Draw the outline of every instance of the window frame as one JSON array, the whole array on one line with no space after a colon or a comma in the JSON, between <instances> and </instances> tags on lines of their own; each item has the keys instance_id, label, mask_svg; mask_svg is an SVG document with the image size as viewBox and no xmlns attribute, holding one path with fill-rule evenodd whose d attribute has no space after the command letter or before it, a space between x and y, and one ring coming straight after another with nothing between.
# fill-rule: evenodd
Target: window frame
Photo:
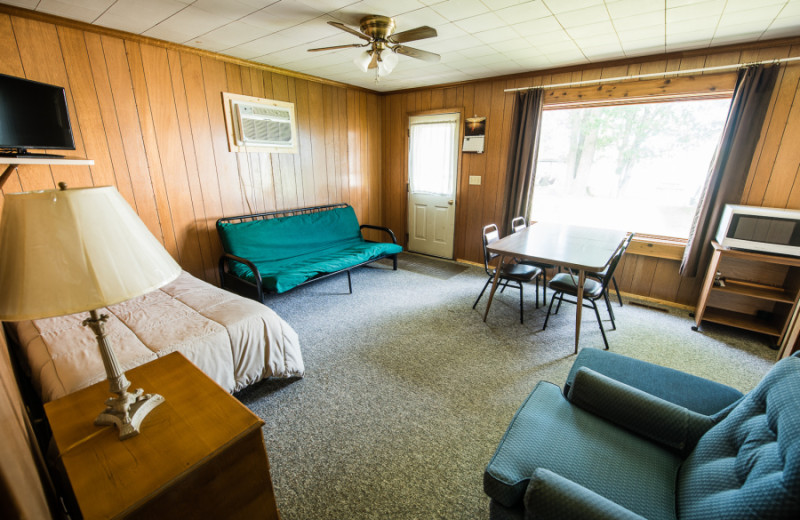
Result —
<instances>
[{"instance_id":1,"label":"window frame","mask_svg":"<svg viewBox=\"0 0 800 520\"><path fill-rule=\"evenodd\" d=\"M701 100L702 99L732 99L737 76L736 72L721 73L674 77L654 80L626 80L618 82L547 89L543 105L543 111L608 106ZM681 260L688 240L682 238L640 233L636 233L628 252L639 255L676 260Z\"/></svg>"}]
</instances>

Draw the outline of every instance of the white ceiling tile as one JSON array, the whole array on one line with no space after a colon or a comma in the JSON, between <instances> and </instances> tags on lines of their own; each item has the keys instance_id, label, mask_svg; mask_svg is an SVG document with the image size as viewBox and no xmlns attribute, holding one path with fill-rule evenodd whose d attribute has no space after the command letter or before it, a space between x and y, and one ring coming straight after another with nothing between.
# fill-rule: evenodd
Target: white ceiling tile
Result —
<instances>
[{"instance_id":1,"label":"white ceiling tile","mask_svg":"<svg viewBox=\"0 0 800 520\"><path fill-rule=\"evenodd\" d=\"M429 7L424 8L408 12L395 17L396 27L395 32L399 32L409 30L421 26L429 26L434 28L447 24L448 20Z\"/></svg>"},{"instance_id":2,"label":"white ceiling tile","mask_svg":"<svg viewBox=\"0 0 800 520\"><path fill-rule=\"evenodd\" d=\"M114 3L115 0L41 0L38 2L34 1L31 6L29 2L21 2L17 4L11 3L20 7L35 8L42 12L85 22L92 22Z\"/></svg>"},{"instance_id":3,"label":"white ceiling tile","mask_svg":"<svg viewBox=\"0 0 800 520\"><path fill-rule=\"evenodd\" d=\"M556 18L561 25L568 29L575 27L583 26L605 21L610 23L608 13L604 5L601 5L573 11L569 11L557 14Z\"/></svg>"},{"instance_id":4,"label":"white ceiling tile","mask_svg":"<svg viewBox=\"0 0 800 520\"><path fill-rule=\"evenodd\" d=\"M14 6L34 10L41 1L42 0L4 0L4 3Z\"/></svg>"},{"instance_id":5,"label":"white ceiling tile","mask_svg":"<svg viewBox=\"0 0 800 520\"><path fill-rule=\"evenodd\" d=\"M664 8L664 0L620 0L616 1L607 1L606 6L611 17L614 18L619 18L657 11L663 12Z\"/></svg>"},{"instance_id":6,"label":"white ceiling tile","mask_svg":"<svg viewBox=\"0 0 800 520\"><path fill-rule=\"evenodd\" d=\"M459 20L454 23L468 33L475 33L493 29L500 27L505 27L506 25L498 16L493 13L486 13L484 14Z\"/></svg>"},{"instance_id":7,"label":"white ceiling tile","mask_svg":"<svg viewBox=\"0 0 800 520\"><path fill-rule=\"evenodd\" d=\"M265 32L262 28L254 26L242 21L233 21L223 26L196 37L194 41L186 43L189 45L205 45L201 48L208 48L225 49L249 42L262 36Z\"/></svg>"},{"instance_id":8,"label":"white ceiling tile","mask_svg":"<svg viewBox=\"0 0 800 520\"><path fill-rule=\"evenodd\" d=\"M760 7L766 7L776 5L782 6L786 4L788 0L758 0L756 3L752 0L727 0L725 11L726 13L753 9L754 5L758 5Z\"/></svg>"},{"instance_id":9,"label":"white ceiling tile","mask_svg":"<svg viewBox=\"0 0 800 520\"><path fill-rule=\"evenodd\" d=\"M657 25L659 26L642 27L638 29L631 29L624 31L618 31L618 36L623 43L648 39L659 38L663 43L666 33L664 25Z\"/></svg>"},{"instance_id":10,"label":"white ceiling tile","mask_svg":"<svg viewBox=\"0 0 800 520\"><path fill-rule=\"evenodd\" d=\"M793 16L782 16L777 18L771 23L769 28L770 30L780 28L794 28L798 29L798 33L800 33L800 14Z\"/></svg>"},{"instance_id":11,"label":"white ceiling tile","mask_svg":"<svg viewBox=\"0 0 800 520\"><path fill-rule=\"evenodd\" d=\"M459 37L463 37L467 35L465 31L453 23L449 23L444 25L438 26L436 28L438 34L437 39L442 40Z\"/></svg>"},{"instance_id":12,"label":"white ceiling tile","mask_svg":"<svg viewBox=\"0 0 800 520\"><path fill-rule=\"evenodd\" d=\"M691 32L703 29L715 29L719 22L719 18L716 16L710 16L706 17L702 17L676 22L667 22L667 34L677 34L687 32Z\"/></svg>"},{"instance_id":13,"label":"white ceiling tile","mask_svg":"<svg viewBox=\"0 0 800 520\"><path fill-rule=\"evenodd\" d=\"M199 35L204 34L221 26L231 21L216 14L210 13L195 7L191 5L160 22L142 34L146 36L172 41L185 42L194 38Z\"/></svg>"},{"instance_id":14,"label":"white ceiling tile","mask_svg":"<svg viewBox=\"0 0 800 520\"><path fill-rule=\"evenodd\" d=\"M469 47L471 48L462 49L452 54L457 54L469 59L473 57L484 56L498 52L488 45L478 45L480 46Z\"/></svg>"},{"instance_id":15,"label":"white ceiling tile","mask_svg":"<svg viewBox=\"0 0 800 520\"><path fill-rule=\"evenodd\" d=\"M551 62L551 66L562 66L567 64L580 63L588 61L585 55L579 51L563 51L550 54L546 54L547 59Z\"/></svg>"},{"instance_id":16,"label":"white ceiling tile","mask_svg":"<svg viewBox=\"0 0 800 520\"><path fill-rule=\"evenodd\" d=\"M800 0L790 0L785 6L782 10L780 14L781 17L785 17L800 16Z\"/></svg>"},{"instance_id":17,"label":"white ceiling tile","mask_svg":"<svg viewBox=\"0 0 800 520\"><path fill-rule=\"evenodd\" d=\"M545 33L537 33L527 36L525 40L534 45L541 45L549 43L572 41L572 38L563 30L554 31Z\"/></svg>"},{"instance_id":18,"label":"white ceiling tile","mask_svg":"<svg viewBox=\"0 0 800 520\"><path fill-rule=\"evenodd\" d=\"M187 7L186 3L176 0L128 0L124 2L116 2L103 13L94 23L103 26L139 34L183 9Z\"/></svg>"},{"instance_id":19,"label":"white ceiling tile","mask_svg":"<svg viewBox=\"0 0 800 520\"><path fill-rule=\"evenodd\" d=\"M720 21L720 26L737 25L756 22L766 21L770 22L776 18L780 11L782 6L778 5L766 6L753 9L730 12L726 10L721 16Z\"/></svg>"},{"instance_id":20,"label":"white ceiling tile","mask_svg":"<svg viewBox=\"0 0 800 520\"><path fill-rule=\"evenodd\" d=\"M552 13L557 14L564 12L599 6L603 4L604 0L542 0Z\"/></svg>"},{"instance_id":21,"label":"white ceiling tile","mask_svg":"<svg viewBox=\"0 0 800 520\"><path fill-rule=\"evenodd\" d=\"M669 9L666 12L666 17L667 23L679 22L685 20L689 20L700 17L717 16L721 16L723 10L725 5L725 0L712 0L702 2L694 3Z\"/></svg>"},{"instance_id":22,"label":"white ceiling tile","mask_svg":"<svg viewBox=\"0 0 800 520\"><path fill-rule=\"evenodd\" d=\"M540 33L546 33L563 30L561 24L557 21L555 17L552 16L544 18L529 21L511 25L519 34L526 37Z\"/></svg>"},{"instance_id":23,"label":"white ceiling tile","mask_svg":"<svg viewBox=\"0 0 800 520\"><path fill-rule=\"evenodd\" d=\"M693 31L676 34L668 34L666 38L666 43L670 45L680 44L683 45L695 43L699 47L706 46L710 43L714 36L715 28L707 28L705 29L698 29Z\"/></svg>"},{"instance_id":24,"label":"white ceiling tile","mask_svg":"<svg viewBox=\"0 0 800 520\"><path fill-rule=\"evenodd\" d=\"M536 48L538 50L543 54L548 56L552 54L555 54L569 51L573 52L580 51L576 44L572 41L565 41L563 42L554 42L542 45L537 45Z\"/></svg>"},{"instance_id":25,"label":"white ceiling tile","mask_svg":"<svg viewBox=\"0 0 800 520\"><path fill-rule=\"evenodd\" d=\"M522 3L509 7L495 11L495 14L508 24L519 23L535 19L547 17L551 15L550 10L540 1L531 1Z\"/></svg>"},{"instance_id":26,"label":"white ceiling tile","mask_svg":"<svg viewBox=\"0 0 800 520\"><path fill-rule=\"evenodd\" d=\"M646 56L656 54L664 53L666 48L662 42L661 44L651 45L639 45L631 47L623 47L626 56L630 57L637 56Z\"/></svg>"},{"instance_id":27,"label":"white ceiling tile","mask_svg":"<svg viewBox=\"0 0 800 520\"><path fill-rule=\"evenodd\" d=\"M663 11L652 11L654 12L644 13L637 15L626 17L613 18L612 23L617 31L623 31L627 29L638 29L642 27L661 25L665 24L665 16Z\"/></svg>"},{"instance_id":28,"label":"white ceiling tile","mask_svg":"<svg viewBox=\"0 0 800 520\"><path fill-rule=\"evenodd\" d=\"M409 46L432 52L441 53L460 50L480 45L483 42L472 36L466 35L461 38L453 38L439 41L435 40L425 40L417 42L412 42L408 45L402 44L407 47Z\"/></svg>"},{"instance_id":29,"label":"white ceiling tile","mask_svg":"<svg viewBox=\"0 0 800 520\"><path fill-rule=\"evenodd\" d=\"M497 42L490 45L491 47L499 52L506 53L507 51L511 51L521 49L531 49L532 47L527 41L521 38L515 38L502 42Z\"/></svg>"},{"instance_id":30,"label":"white ceiling tile","mask_svg":"<svg viewBox=\"0 0 800 520\"><path fill-rule=\"evenodd\" d=\"M493 29L486 31L475 33L473 36L484 43L489 44L501 41L506 41L509 37L509 29L505 27L501 28Z\"/></svg>"},{"instance_id":31,"label":"white ceiling tile","mask_svg":"<svg viewBox=\"0 0 800 520\"><path fill-rule=\"evenodd\" d=\"M235 20L241 18L266 6L275 2L265 0L259 3L250 3L237 0L196 0L191 3L191 7L200 9L227 19Z\"/></svg>"},{"instance_id":32,"label":"white ceiling tile","mask_svg":"<svg viewBox=\"0 0 800 520\"><path fill-rule=\"evenodd\" d=\"M270 5L241 19L252 25L264 28L273 32L298 25L304 22L321 16L323 12L299 1L286 1L284 0Z\"/></svg>"},{"instance_id":33,"label":"white ceiling tile","mask_svg":"<svg viewBox=\"0 0 800 520\"><path fill-rule=\"evenodd\" d=\"M720 24L717 28L714 34L714 40L719 39L723 37L740 36L747 34L753 35L757 34L756 39L766 30L770 23L771 22L765 21L763 22L754 22L746 24L736 25L724 25Z\"/></svg>"},{"instance_id":34,"label":"white ceiling tile","mask_svg":"<svg viewBox=\"0 0 800 520\"><path fill-rule=\"evenodd\" d=\"M449 20L454 21L475 16L489 12L489 8L479 0L449 0L430 6L438 13Z\"/></svg>"},{"instance_id":35,"label":"white ceiling tile","mask_svg":"<svg viewBox=\"0 0 800 520\"><path fill-rule=\"evenodd\" d=\"M532 47L525 47L527 48L514 50L503 52L504 55L508 58L515 61L522 60L527 60L535 58L540 58L544 55L536 49Z\"/></svg>"},{"instance_id":36,"label":"white ceiling tile","mask_svg":"<svg viewBox=\"0 0 800 520\"><path fill-rule=\"evenodd\" d=\"M574 38L582 38L601 35L615 35L615 31L610 21L606 20L601 22L577 27L567 28L566 30L569 35Z\"/></svg>"},{"instance_id":37,"label":"white ceiling tile","mask_svg":"<svg viewBox=\"0 0 800 520\"><path fill-rule=\"evenodd\" d=\"M756 41L763 34L760 32L746 33L741 33L721 34L723 35L715 34L715 35L712 41L712 45L726 45L745 42Z\"/></svg>"}]
</instances>

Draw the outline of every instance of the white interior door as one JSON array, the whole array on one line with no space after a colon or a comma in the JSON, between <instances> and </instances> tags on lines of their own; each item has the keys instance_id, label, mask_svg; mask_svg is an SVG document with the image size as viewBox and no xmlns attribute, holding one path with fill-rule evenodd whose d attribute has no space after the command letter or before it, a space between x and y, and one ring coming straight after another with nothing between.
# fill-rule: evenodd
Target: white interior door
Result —
<instances>
[{"instance_id":1,"label":"white interior door","mask_svg":"<svg viewBox=\"0 0 800 520\"><path fill-rule=\"evenodd\" d=\"M408 222L409 235L408 250L444 258L453 258L455 210L455 195L458 159L458 147L460 115L455 113L421 116L412 116L409 120L409 159Z\"/></svg>"}]
</instances>

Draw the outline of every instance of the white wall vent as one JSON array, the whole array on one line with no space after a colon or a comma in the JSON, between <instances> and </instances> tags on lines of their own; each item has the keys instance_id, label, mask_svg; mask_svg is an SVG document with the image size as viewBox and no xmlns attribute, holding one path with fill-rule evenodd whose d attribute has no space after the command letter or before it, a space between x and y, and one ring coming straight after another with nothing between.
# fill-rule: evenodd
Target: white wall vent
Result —
<instances>
[{"instance_id":1,"label":"white wall vent","mask_svg":"<svg viewBox=\"0 0 800 520\"><path fill-rule=\"evenodd\" d=\"M225 107L226 121L228 128L229 148L235 152L280 152L295 153L297 149L297 136L295 118L294 105L290 103L228 93L223 93L223 100Z\"/></svg>"}]
</instances>

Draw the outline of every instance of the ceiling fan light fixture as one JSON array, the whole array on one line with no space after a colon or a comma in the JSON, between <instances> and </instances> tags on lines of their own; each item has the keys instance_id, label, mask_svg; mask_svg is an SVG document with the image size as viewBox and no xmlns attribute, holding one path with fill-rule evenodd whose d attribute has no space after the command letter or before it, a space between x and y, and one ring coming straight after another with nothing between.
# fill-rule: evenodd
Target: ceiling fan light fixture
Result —
<instances>
[{"instance_id":1,"label":"ceiling fan light fixture","mask_svg":"<svg viewBox=\"0 0 800 520\"><path fill-rule=\"evenodd\" d=\"M359 54L353 61L358 68L363 72L367 72L370 63L372 59L372 50L366 50Z\"/></svg>"},{"instance_id":2,"label":"ceiling fan light fixture","mask_svg":"<svg viewBox=\"0 0 800 520\"><path fill-rule=\"evenodd\" d=\"M389 74L393 71L397 64L399 60L398 56L392 51L387 49L387 50L381 52L380 57L378 63L378 72L379 76L385 76Z\"/></svg>"}]
</instances>

